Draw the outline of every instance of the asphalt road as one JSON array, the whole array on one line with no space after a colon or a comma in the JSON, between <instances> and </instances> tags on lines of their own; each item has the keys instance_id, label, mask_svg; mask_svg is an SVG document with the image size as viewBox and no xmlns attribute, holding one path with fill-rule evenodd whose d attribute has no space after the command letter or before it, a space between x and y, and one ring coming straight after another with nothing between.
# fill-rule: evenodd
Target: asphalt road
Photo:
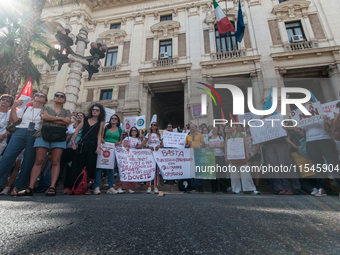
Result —
<instances>
[{"instance_id":1,"label":"asphalt road","mask_svg":"<svg viewBox=\"0 0 340 255\"><path fill-rule=\"evenodd\" d=\"M64 196L48 197L36 195L32 197L0 197L0 254L170 254L288 254L340 254L340 198L335 196L317 198L309 196L292 196L264 195L258 196L244 195L206 194L167 194L164 198L153 195L139 194L107 195L87 196Z\"/></svg>"}]
</instances>

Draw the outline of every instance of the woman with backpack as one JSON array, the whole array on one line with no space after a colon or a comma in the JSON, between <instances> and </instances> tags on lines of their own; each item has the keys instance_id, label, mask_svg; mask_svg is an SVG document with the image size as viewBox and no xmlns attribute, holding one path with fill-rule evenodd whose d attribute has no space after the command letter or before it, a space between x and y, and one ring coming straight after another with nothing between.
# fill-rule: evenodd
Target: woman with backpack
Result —
<instances>
[{"instance_id":1,"label":"woman with backpack","mask_svg":"<svg viewBox=\"0 0 340 255\"><path fill-rule=\"evenodd\" d=\"M84 167L86 167L86 171L90 179L95 179L97 156L102 150L101 145L101 135L104 124L105 118L105 111L102 105L98 104L93 104L89 109L88 116L84 118L80 124L77 127L72 137L72 146L73 150L76 150L76 156L72 164L68 185L70 186L64 188L72 189L74 183ZM80 139L76 147L75 141L80 130L82 130ZM90 189L84 194L91 194Z\"/></svg>"},{"instance_id":2,"label":"woman with backpack","mask_svg":"<svg viewBox=\"0 0 340 255\"><path fill-rule=\"evenodd\" d=\"M138 130L134 125L130 130L129 136L127 137L123 140L123 148L127 149L125 150L134 149L141 149L142 147L142 143L140 139L139 138L139 134ZM137 182L126 182L120 181L119 186L117 190L118 193L120 194L124 193L123 189L127 191L127 192L131 194L135 192L131 189L136 189L137 187Z\"/></svg>"},{"instance_id":3,"label":"woman with backpack","mask_svg":"<svg viewBox=\"0 0 340 255\"><path fill-rule=\"evenodd\" d=\"M118 115L115 114L111 116L109 124L105 126L102 132L102 143L108 142L113 144L114 142L115 146L119 146L122 142L123 134L122 130L120 126L120 119ZM103 169L97 167L96 171L94 187L94 194L101 194L100 187L100 182L102 174ZM113 188L114 176L114 169L109 169L108 172L108 187L107 194L117 194L117 191Z\"/></svg>"},{"instance_id":4,"label":"woman with backpack","mask_svg":"<svg viewBox=\"0 0 340 255\"><path fill-rule=\"evenodd\" d=\"M158 149L163 147L163 142L161 134L159 132L159 128L157 123L156 122L152 122L151 125L151 132L146 135L145 139L147 147L153 151L158 151ZM156 163L156 169L154 181L154 193L157 194L159 193L158 190L157 186L159 185L159 169ZM146 193L149 194L151 193L151 181L149 181L148 184L148 188Z\"/></svg>"}]
</instances>

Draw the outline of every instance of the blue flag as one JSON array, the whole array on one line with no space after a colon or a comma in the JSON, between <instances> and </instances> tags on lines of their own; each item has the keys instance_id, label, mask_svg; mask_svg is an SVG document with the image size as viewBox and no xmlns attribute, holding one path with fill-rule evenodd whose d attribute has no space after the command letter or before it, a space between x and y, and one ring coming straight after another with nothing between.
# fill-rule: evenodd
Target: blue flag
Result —
<instances>
[{"instance_id":1,"label":"blue flag","mask_svg":"<svg viewBox=\"0 0 340 255\"><path fill-rule=\"evenodd\" d=\"M269 110L272 106L272 96L273 86L271 86L271 90L269 95L262 109L263 110ZM276 109L273 113L273 115L276 115L277 114Z\"/></svg>"},{"instance_id":2,"label":"blue flag","mask_svg":"<svg viewBox=\"0 0 340 255\"><path fill-rule=\"evenodd\" d=\"M241 42L243 38L244 34L245 27L242 13L241 4L241 0L239 0L239 6L237 22L236 41Z\"/></svg>"}]
</instances>

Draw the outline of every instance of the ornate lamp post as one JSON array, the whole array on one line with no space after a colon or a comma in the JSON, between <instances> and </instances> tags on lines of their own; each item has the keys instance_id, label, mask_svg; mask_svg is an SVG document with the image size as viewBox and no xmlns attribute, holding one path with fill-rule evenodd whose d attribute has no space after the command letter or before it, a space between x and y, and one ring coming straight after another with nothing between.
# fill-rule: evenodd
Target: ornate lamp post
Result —
<instances>
[{"instance_id":1,"label":"ornate lamp post","mask_svg":"<svg viewBox=\"0 0 340 255\"><path fill-rule=\"evenodd\" d=\"M55 50L54 58L59 62L58 71L60 71L63 64L69 63L70 67L69 75L66 86L66 91L67 101L65 107L73 111L76 109L77 102L80 89L81 80L83 71L87 70L89 75L88 80L91 80L92 75L99 72L99 68L101 64L100 59L105 58L105 54L107 50L107 47L99 37L96 42L92 42L90 52L91 56L84 56L85 49L86 49L89 42L87 29L84 27L81 28L77 36L75 36L71 33L72 27L68 24L63 27L58 26L55 38L60 44L60 48ZM76 53L69 47L73 45L75 39L76 49Z\"/></svg>"}]
</instances>

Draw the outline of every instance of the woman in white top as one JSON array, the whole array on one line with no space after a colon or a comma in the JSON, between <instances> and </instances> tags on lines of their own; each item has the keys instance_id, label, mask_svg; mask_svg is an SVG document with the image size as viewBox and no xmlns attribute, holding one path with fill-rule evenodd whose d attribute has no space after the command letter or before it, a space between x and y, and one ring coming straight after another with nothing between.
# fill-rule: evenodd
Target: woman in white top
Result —
<instances>
[{"instance_id":1,"label":"woman in white top","mask_svg":"<svg viewBox=\"0 0 340 255\"><path fill-rule=\"evenodd\" d=\"M146 140L147 148L151 149L153 151L158 151L158 149L163 147L163 142L161 134L160 135L158 125L156 122L152 122L151 125L151 133L148 133L145 138ZM156 163L156 169L154 181L154 193L157 194L158 194L158 190L157 186L159 185L159 169ZM151 192L151 181L149 181L148 184L147 194L150 194Z\"/></svg>"},{"instance_id":2,"label":"woman in white top","mask_svg":"<svg viewBox=\"0 0 340 255\"><path fill-rule=\"evenodd\" d=\"M0 161L0 186L4 182L12 168L17 158L24 148L25 149L24 156L21 166L21 169L14 185L12 193L13 195L17 195L19 189L23 188L30 175L33 166L35 161L36 151L33 147L35 140L34 133L41 128L42 122L40 116L41 110L47 101L47 96L42 93L37 93L34 97L33 106L22 109L17 112L16 108L24 102L21 100L16 100L11 109L9 122L13 123L22 118L21 123L16 127L17 129L12 136L10 141Z\"/></svg>"},{"instance_id":3,"label":"woman in white top","mask_svg":"<svg viewBox=\"0 0 340 255\"><path fill-rule=\"evenodd\" d=\"M340 167L340 163L337 155L335 145L331 138L329 134L330 130L330 125L329 118L325 115L323 115L324 120L323 120L306 125L303 128L303 134L306 138L306 149L309 157L314 165L314 169L317 169L318 163L321 166L326 163L335 169L336 167ZM320 177L327 178L326 174L316 172L316 175L319 175L320 178L316 179L318 186L318 191L314 196L326 196L324 180ZM338 186L340 184L337 179Z\"/></svg>"},{"instance_id":4,"label":"woman in white top","mask_svg":"<svg viewBox=\"0 0 340 255\"><path fill-rule=\"evenodd\" d=\"M3 94L0 99L0 159L1 157L2 152L3 152L7 145L7 135L11 134L7 131L6 130L6 126L8 125L9 121L10 112L9 111L10 107L13 105L14 101L13 97L12 96L7 94Z\"/></svg>"}]
</instances>

